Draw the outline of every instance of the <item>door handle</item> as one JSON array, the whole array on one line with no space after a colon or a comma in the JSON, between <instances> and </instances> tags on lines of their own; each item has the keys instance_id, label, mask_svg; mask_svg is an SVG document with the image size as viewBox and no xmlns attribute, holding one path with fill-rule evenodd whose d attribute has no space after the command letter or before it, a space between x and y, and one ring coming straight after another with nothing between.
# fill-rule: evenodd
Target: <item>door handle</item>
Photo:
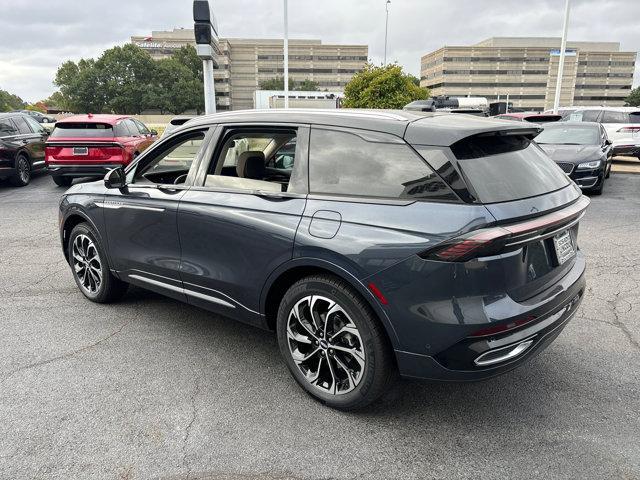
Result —
<instances>
[{"instance_id":1,"label":"door handle","mask_svg":"<svg viewBox=\"0 0 640 480\"><path fill-rule=\"evenodd\" d=\"M162 185L157 185L156 188L161 191L168 193L176 193L185 189L184 187L171 185L161 184Z\"/></svg>"},{"instance_id":2,"label":"door handle","mask_svg":"<svg viewBox=\"0 0 640 480\"><path fill-rule=\"evenodd\" d=\"M292 198L285 192L275 192L258 190L253 193L256 196L270 200L286 200Z\"/></svg>"}]
</instances>

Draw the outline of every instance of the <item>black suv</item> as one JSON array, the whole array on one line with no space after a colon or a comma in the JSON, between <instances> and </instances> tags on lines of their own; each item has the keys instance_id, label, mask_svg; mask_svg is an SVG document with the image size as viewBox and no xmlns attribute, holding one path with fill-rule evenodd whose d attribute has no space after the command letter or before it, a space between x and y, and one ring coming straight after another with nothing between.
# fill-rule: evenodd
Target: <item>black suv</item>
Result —
<instances>
[{"instance_id":1,"label":"black suv","mask_svg":"<svg viewBox=\"0 0 640 480\"><path fill-rule=\"evenodd\" d=\"M49 134L37 121L24 113L0 113L0 179L9 178L12 184L16 186L24 186L29 183L33 172L45 169L45 142Z\"/></svg>"},{"instance_id":2,"label":"black suv","mask_svg":"<svg viewBox=\"0 0 640 480\"><path fill-rule=\"evenodd\" d=\"M343 410L363 407L384 392L397 369L405 377L445 380L477 380L501 374L524 363L549 345L573 316L585 290L585 258L577 246L578 224L590 200L532 140L542 129L531 123L492 120L464 115L397 111L302 110L294 109L224 113L192 119L142 153L132 164L109 171L104 181L72 186L60 201L60 225L63 250L80 291L92 302L115 301L131 283L259 327L276 331L283 358L298 383L316 399Z\"/></svg>"}]
</instances>

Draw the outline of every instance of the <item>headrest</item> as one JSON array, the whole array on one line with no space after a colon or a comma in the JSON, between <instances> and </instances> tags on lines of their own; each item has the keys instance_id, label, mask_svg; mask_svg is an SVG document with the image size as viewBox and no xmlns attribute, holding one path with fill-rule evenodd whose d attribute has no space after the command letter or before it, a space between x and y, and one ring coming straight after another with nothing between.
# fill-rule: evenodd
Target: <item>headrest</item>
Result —
<instances>
[{"instance_id":1,"label":"headrest","mask_svg":"<svg viewBox=\"0 0 640 480\"><path fill-rule=\"evenodd\" d=\"M247 151L240 154L238 158L236 170L238 177L254 179L263 179L266 171L265 164L265 157L263 152L259 151Z\"/></svg>"}]
</instances>

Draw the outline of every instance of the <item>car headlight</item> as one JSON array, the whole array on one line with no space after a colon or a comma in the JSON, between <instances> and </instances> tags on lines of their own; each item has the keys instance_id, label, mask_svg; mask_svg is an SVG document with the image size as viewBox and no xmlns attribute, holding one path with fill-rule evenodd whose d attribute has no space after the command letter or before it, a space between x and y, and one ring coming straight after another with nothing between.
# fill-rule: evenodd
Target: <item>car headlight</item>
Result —
<instances>
[{"instance_id":1,"label":"car headlight","mask_svg":"<svg viewBox=\"0 0 640 480\"><path fill-rule=\"evenodd\" d=\"M578 170L585 169L594 169L599 168L601 164L601 160L598 160L594 161L586 162L578 164L577 168Z\"/></svg>"}]
</instances>

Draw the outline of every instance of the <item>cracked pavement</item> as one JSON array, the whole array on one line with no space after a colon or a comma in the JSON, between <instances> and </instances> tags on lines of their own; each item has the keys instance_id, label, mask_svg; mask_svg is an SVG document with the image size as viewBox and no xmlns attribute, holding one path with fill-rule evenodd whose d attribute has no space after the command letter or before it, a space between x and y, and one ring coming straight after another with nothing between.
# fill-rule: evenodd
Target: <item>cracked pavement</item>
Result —
<instances>
[{"instance_id":1,"label":"cracked pavement","mask_svg":"<svg viewBox=\"0 0 640 480\"><path fill-rule=\"evenodd\" d=\"M486 382L467 384L424 384L400 382L380 403L362 413L348 414L330 410L314 402L297 387L281 361L273 335L139 289L132 289L120 304L99 306L86 301L77 289L60 251L57 228L57 201L61 192L48 177L36 177L30 186L19 189L0 184L0 479L210 479L214 480L496 478L640 478L640 248L640 175L613 174L602 197L595 197L580 227L579 242L588 259L588 291L576 317L545 352L520 369Z\"/></svg>"}]
</instances>

